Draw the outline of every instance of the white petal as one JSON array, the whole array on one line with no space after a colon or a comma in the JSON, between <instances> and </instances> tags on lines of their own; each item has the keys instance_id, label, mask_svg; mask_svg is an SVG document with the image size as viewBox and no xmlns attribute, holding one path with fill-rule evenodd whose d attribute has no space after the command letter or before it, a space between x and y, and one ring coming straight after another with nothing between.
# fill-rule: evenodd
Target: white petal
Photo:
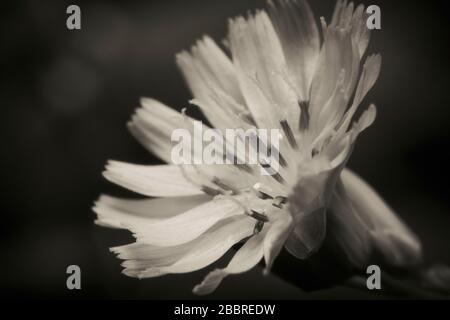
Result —
<instances>
[{"instance_id":1,"label":"white petal","mask_svg":"<svg viewBox=\"0 0 450 320\"><path fill-rule=\"evenodd\" d=\"M196 195L203 194L200 187L192 183L186 179L179 166L175 165L138 165L115 161L109 161L106 170L103 174L108 180L133 191L147 196L162 197ZM187 167L188 174L192 174L194 169Z\"/></svg>"},{"instance_id":2,"label":"white petal","mask_svg":"<svg viewBox=\"0 0 450 320\"><path fill-rule=\"evenodd\" d=\"M363 67L363 68L351 107L347 111L343 117L342 123L338 131L343 132L348 129L350 123L358 107L367 93L373 86L378 78L380 72L381 64L381 56L377 54L368 57Z\"/></svg>"},{"instance_id":3,"label":"white petal","mask_svg":"<svg viewBox=\"0 0 450 320\"><path fill-rule=\"evenodd\" d=\"M261 11L245 20L242 16L230 21L229 26L229 38L233 61L237 69L240 86L255 123L262 128L278 128L280 120L287 119L291 122L291 112L298 112L297 96L285 80L286 74L286 63L280 42L272 24L266 13Z\"/></svg>"},{"instance_id":4,"label":"white petal","mask_svg":"<svg viewBox=\"0 0 450 320\"><path fill-rule=\"evenodd\" d=\"M281 42L289 71L296 81L296 85L300 92L300 100L306 101L309 100L309 91L319 54L320 46L320 39L318 29L312 12L308 4L305 0L295 0L279 1L277 0L273 2L269 2L269 13Z\"/></svg>"},{"instance_id":5,"label":"white petal","mask_svg":"<svg viewBox=\"0 0 450 320\"><path fill-rule=\"evenodd\" d=\"M370 238L369 228L366 221L356 211L348 197L347 191L340 180L335 189L328 213L328 223L329 229L327 235L333 243L338 245L343 251L348 261L350 261L354 267L363 268L369 264L372 252L372 248Z\"/></svg>"},{"instance_id":6,"label":"white petal","mask_svg":"<svg viewBox=\"0 0 450 320\"><path fill-rule=\"evenodd\" d=\"M287 239L290 234L293 227L293 220L291 214L287 211L278 213L282 215L276 218L268 227L269 227L267 234L264 239L264 256L266 264L265 272L269 272L275 259L283 247Z\"/></svg>"},{"instance_id":7,"label":"white petal","mask_svg":"<svg viewBox=\"0 0 450 320\"><path fill-rule=\"evenodd\" d=\"M151 267L153 268L167 266L173 264L183 256L189 252L189 251L198 240L197 239L188 243L171 247L164 247L154 246L137 242L123 246L111 248L111 251L117 254L118 258L126 260L121 264L125 268L124 272L129 274L132 272L137 273Z\"/></svg>"},{"instance_id":8,"label":"white petal","mask_svg":"<svg viewBox=\"0 0 450 320\"><path fill-rule=\"evenodd\" d=\"M336 3L332 18L330 25L331 26L339 28L344 28L348 27L351 21L352 16L353 12L354 5L351 1L347 6L347 0L338 0Z\"/></svg>"},{"instance_id":9,"label":"white petal","mask_svg":"<svg viewBox=\"0 0 450 320\"><path fill-rule=\"evenodd\" d=\"M326 232L326 213L325 209L320 209L300 216L299 222L298 222L286 241L286 249L293 255L299 259L306 259L319 250L325 238Z\"/></svg>"},{"instance_id":10,"label":"white petal","mask_svg":"<svg viewBox=\"0 0 450 320\"><path fill-rule=\"evenodd\" d=\"M349 170L344 170L341 175L342 182L347 192L348 197L355 210L362 219L369 222L368 224L371 230L370 234L373 238L374 244L377 248L379 252L383 254L388 263L398 266L405 266L419 262L422 254L421 249L421 244L417 238L401 220L397 217L393 211L370 186L354 173Z\"/></svg>"},{"instance_id":11,"label":"white petal","mask_svg":"<svg viewBox=\"0 0 450 320\"><path fill-rule=\"evenodd\" d=\"M194 46L193 46L190 53L184 51L177 55L177 63L183 73L185 79L195 98L191 103L197 105L202 111L215 128L221 129L232 128L243 128L248 127L251 123L251 119L245 118L249 112L246 106L239 84L235 67L231 61L212 39L206 36Z\"/></svg>"},{"instance_id":12,"label":"white petal","mask_svg":"<svg viewBox=\"0 0 450 320\"><path fill-rule=\"evenodd\" d=\"M367 47L369 41L370 35L370 31L366 24L367 18L368 17L364 9L364 5L360 4L354 11L354 5L351 1L348 5L346 1L338 0L335 7L332 20L330 25L334 27L345 28L350 27L352 32L352 39L358 47L360 57L362 57Z\"/></svg>"},{"instance_id":13,"label":"white petal","mask_svg":"<svg viewBox=\"0 0 450 320\"><path fill-rule=\"evenodd\" d=\"M177 61L186 79L191 90L196 98L207 100L208 96L211 92L209 89L218 89L231 97L238 103L243 104L244 100L237 82L237 77L235 68L230 59L210 37L204 35L203 39L199 40L196 45L192 47L192 54L190 55L186 52L182 53L177 56Z\"/></svg>"},{"instance_id":14,"label":"white petal","mask_svg":"<svg viewBox=\"0 0 450 320\"><path fill-rule=\"evenodd\" d=\"M368 45L370 36L370 30L367 26L366 23L368 16L365 10L364 5L360 4L354 12L352 20L352 37L353 41L357 44L359 52L361 59L364 54Z\"/></svg>"},{"instance_id":15,"label":"white petal","mask_svg":"<svg viewBox=\"0 0 450 320\"><path fill-rule=\"evenodd\" d=\"M245 120L242 116L249 113L246 111L238 111L234 110L233 106L237 106L237 103L224 93L219 91L211 94L208 99L194 99L190 101L191 104L199 107L208 120L213 126L214 128L222 130L230 129L245 128L251 127L250 123ZM249 119L248 121L253 121Z\"/></svg>"},{"instance_id":16,"label":"white petal","mask_svg":"<svg viewBox=\"0 0 450 320\"><path fill-rule=\"evenodd\" d=\"M356 83L359 67L360 58L356 47L352 44L350 31L329 26L324 25L324 43L321 50L319 64L314 77L311 89L311 101L310 108L312 129L319 133L330 120L340 119L339 115L343 114L347 105L348 100Z\"/></svg>"},{"instance_id":17,"label":"white petal","mask_svg":"<svg viewBox=\"0 0 450 320\"><path fill-rule=\"evenodd\" d=\"M148 98L142 98L141 103L142 107L137 109L128 125L129 130L142 145L152 153L156 155L167 163L172 163L171 152L172 148L171 135L175 129L185 129L189 131L192 137L197 138L193 133L194 119L180 113L156 100Z\"/></svg>"},{"instance_id":18,"label":"white petal","mask_svg":"<svg viewBox=\"0 0 450 320\"><path fill-rule=\"evenodd\" d=\"M166 162L170 163L171 161L170 153L171 147L171 141L170 139L173 128L181 127L175 124L184 122L181 114L158 101L146 98L140 100L143 107L136 110L136 113L128 124L128 128L135 138L148 150Z\"/></svg>"},{"instance_id":19,"label":"white petal","mask_svg":"<svg viewBox=\"0 0 450 320\"><path fill-rule=\"evenodd\" d=\"M235 244L253 233L255 220L247 216L235 216L222 221L214 226L199 238L191 242L187 243L182 247L186 250L184 254L180 254L179 247L168 247L167 261L159 263L159 266L150 264L146 269L142 270L130 269L126 271L126 275L142 278L153 277L171 273L184 273L198 270L204 268L218 259ZM174 263L172 254L176 255ZM168 259L172 260L167 263Z\"/></svg>"},{"instance_id":20,"label":"white petal","mask_svg":"<svg viewBox=\"0 0 450 320\"><path fill-rule=\"evenodd\" d=\"M191 103L197 105L202 111L214 127L219 129L232 128L237 124L245 125L245 122L237 115L247 112L238 84L233 65L229 66L218 61L214 64L212 60L216 59L220 60L211 50L210 45L206 45L206 40L198 42L198 45L192 48L192 53L184 52L177 55L177 64L182 71L185 79L189 86L195 98ZM217 46L216 50L221 50ZM227 90L233 92L227 93ZM225 84L220 83L225 81Z\"/></svg>"},{"instance_id":21,"label":"white petal","mask_svg":"<svg viewBox=\"0 0 450 320\"><path fill-rule=\"evenodd\" d=\"M330 169L317 173L309 175L301 176L297 184L288 198L289 209L294 219L295 226L293 231L286 242L286 249L292 254L300 259L304 259L308 257L319 250L325 238L326 232L326 209L331 199L334 187L340 172L345 164L345 160Z\"/></svg>"},{"instance_id":22,"label":"white petal","mask_svg":"<svg viewBox=\"0 0 450 320\"><path fill-rule=\"evenodd\" d=\"M374 104L371 104L368 109L363 112L358 121L352 127L357 133L358 134L363 131L373 123L376 117L376 108Z\"/></svg>"},{"instance_id":23,"label":"white petal","mask_svg":"<svg viewBox=\"0 0 450 320\"><path fill-rule=\"evenodd\" d=\"M243 215L244 209L235 202L228 198L216 197L215 199L206 203L191 209L182 214L163 220L154 223L138 224L130 224L128 227L139 241L145 243L160 246L172 246L188 242L196 238L220 220L237 215Z\"/></svg>"},{"instance_id":24,"label":"white petal","mask_svg":"<svg viewBox=\"0 0 450 320\"><path fill-rule=\"evenodd\" d=\"M187 211L209 201L210 197L206 195L191 196L167 198L145 199L123 199L102 195L95 205L93 209L98 215L96 223L105 226L117 228L126 228L126 225L132 222L135 224L142 222L144 223L153 222L163 219L167 219L176 215Z\"/></svg>"},{"instance_id":25,"label":"white petal","mask_svg":"<svg viewBox=\"0 0 450 320\"><path fill-rule=\"evenodd\" d=\"M193 291L195 294L202 295L208 294L214 291L219 285L224 278L230 274L237 274L245 272L252 268L262 259L264 250L263 249L263 240L266 233L262 231L249 239L238 251L234 256L226 268L222 269L217 269L209 273L202 282L194 287Z\"/></svg>"}]
</instances>

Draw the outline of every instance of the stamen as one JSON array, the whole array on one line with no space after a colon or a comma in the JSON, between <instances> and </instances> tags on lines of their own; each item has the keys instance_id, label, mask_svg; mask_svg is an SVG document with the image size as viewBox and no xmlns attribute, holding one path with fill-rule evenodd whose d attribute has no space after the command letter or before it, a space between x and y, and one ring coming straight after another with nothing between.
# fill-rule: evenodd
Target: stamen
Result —
<instances>
[{"instance_id":1,"label":"stamen","mask_svg":"<svg viewBox=\"0 0 450 320\"><path fill-rule=\"evenodd\" d=\"M265 214L261 213L258 212L252 209L251 208L250 212L247 212L248 215L255 219L264 223L269 221L269 220Z\"/></svg>"},{"instance_id":2,"label":"stamen","mask_svg":"<svg viewBox=\"0 0 450 320\"><path fill-rule=\"evenodd\" d=\"M276 173L272 173L268 170L266 169L271 168L270 164L266 163L261 163L262 168L264 168L266 172L278 182L284 184L286 182L282 176L277 172Z\"/></svg>"},{"instance_id":3,"label":"stamen","mask_svg":"<svg viewBox=\"0 0 450 320\"><path fill-rule=\"evenodd\" d=\"M257 190L257 195L260 199L264 200L268 199L272 199L274 198L270 195L260 190Z\"/></svg>"},{"instance_id":4,"label":"stamen","mask_svg":"<svg viewBox=\"0 0 450 320\"><path fill-rule=\"evenodd\" d=\"M242 120L250 125L255 126L256 126L256 123L253 118L250 112L242 112L238 114L238 117L242 119Z\"/></svg>"},{"instance_id":5,"label":"stamen","mask_svg":"<svg viewBox=\"0 0 450 320\"><path fill-rule=\"evenodd\" d=\"M259 233L262 229L264 226L264 222L262 221L257 221L255 224L253 231L253 235L255 235Z\"/></svg>"},{"instance_id":6,"label":"stamen","mask_svg":"<svg viewBox=\"0 0 450 320\"><path fill-rule=\"evenodd\" d=\"M234 165L239 169L244 171L250 174L253 174L253 169L247 164L241 164L235 163Z\"/></svg>"},{"instance_id":7,"label":"stamen","mask_svg":"<svg viewBox=\"0 0 450 320\"><path fill-rule=\"evenodd\" d=\"M254 173L253 172L253 170L251 166L245 163L238 163L238 158L237 156L232 154L229 152L227 152L227 153L224 160L225 162L229 160L234 165L240 170L242 170L250 174Z\"/></svg>"},{"instance_id":8,"label":"stamen","mask_svg":"<svg viewBox=\"0 0 450 320\"><path fill-rule=\"evenodd\" d=\"M281 209L284 204L287 203L287 198L284 196L277 196L276 195L275 200L272 204L274 206Z\"/></svg>"},{"instance_id":9,"label":"stamen","mask_svg":"<svg viewBox=\"0 0 450 320\"><path fill-rule=\"evenodd\" d=\"M301 110L299 126L301 132L302 131L307 130L309 127L310 118L309 109L309 101L298 101L298 104Z\"/></svg>"},{"instance_id":10,"label":"stamen","mask_svg":"<svg viewBox=\"0 0 450 320\"><path fill-rule=\"evenodd\" d=\"M203 181L207 183L211 182L210 181L216 185L223 190L216 189L205 184L200 185L191 179L185 170L185 168L181 165L181 169L183 177L192 183L200 187L201 190L207 194L213 196L220 195L226 195L227 191L232 193L234 192L239 193L239 191L230 187L229 186L224 184L220 185L220 180L216 177L212 177L212 180L209 176L202 172L200 170L197 166L194 165L193 167L198 175L203 177Z\"/></svg>"},{"instance_id":11,"label":"stamen","mask_svg":"<svg viewBox=\"0 0 450 320\"><path fill-rule=\"evenodd\" d=\"M269 221L268 217L264 214L256 211L252 209L249 210L247 207L234 197L230 195L225 194L224 196L231 200L237 204L242 208L244 209L244 214L245 214L253 218L258 221L257 222L254 228L259 232L264 224L264 223Z\"/></svg>"},{"instance_id":12,"label":"stamen","mask_svg":"<svg viewBox=\"0 0 450 320\"><path fill-rule=\"evenodd\" d=\"M195 181L189 176L184 165L180 165L179 167L182 175L184 178L185 179L194 185L198 187L204 192L209 195L214 196L215 196L222 193L221 191L202 184Z\"/></svg>"},{"instance_id":13,"label":"stamen","mask_svg":"<svg viewBox=\"0 0 450 320\"><path fill-rule=\"evenodd\" d=\"M274 152L278 153L278 161L280 165L284 168L286 168L288 164L287 162L280 152L276 148L271 145L270 149L269 147L268 149L267 146L262 140L260 140L258 136L256 136L257 142L257 151L259 154L260 150L260 146L264 147L265 151L266 149L269 157L270 156L272 155L272 152Z\"/></svg>"},{"instance_id":14,"label":"stamen","mask_svg":"<svg viewBox=\"0 0 450 320\"><path fill-rule=\"evenodd\" d=\"M293 133L287 121L288 120L283 120L279 122L289 143L293 149L298 149L298 146Z\"/></svg>"},{"instance_id":15,"label":"stamen","mask_svg":"<svg viewBox=\"0 0 450 320\"><path fill-rule=\"evenodd\" d=\"M208 195L213 196L213 197L218 195L223 193L219 190L214 189L208 186L205 186L205 185L201 187L201 190Z\"/></svg>"},{"instance_id":16,"label":"stamen","mask_svg":"<svg viewBox=\"0 0 450 320\"><path fill-rule=\"evenodd\" d=\"M255 190L256 194L260 199L264 200L269 199L273 199L273 196L270 195L267 191L268 190L262 190L264 187L258 182L253 185L253 190Z\"/></svg>"},{"instance_id":17,"label":"stamen","mask_svg":"<svg viewBox=\"0 0 450 320\"><path fill-rule=\"evenodd\" d=\"M282 176L278 173L277 173L273 175L270 175L278 182L282 184L285 184L286 182Z\"/></svg>"},{"instance_id":18,"label":"stamen","mask_svg":"<svg viewBox=\"0 0 450 320\"><path fill-rule=\"evenodd\" d=\"M283 156L282 157L281 153L279 153L279 162L282 167L286 168L288 164L287 163L287 162Z\"/></svg>"},{"instance_id":19,"label":"stamen","mask_svg":"<svg viewBox=\"0 0 450 320\"><path fill-rule=\"evenodd\" d=\"M212 183L213 183L226 191L231 191L231 193L235 195L238 194L239 194L239 190L236 189L230 186L222 181L218 178L214 176L212 179Z\"/></svg>"}]
</instances>

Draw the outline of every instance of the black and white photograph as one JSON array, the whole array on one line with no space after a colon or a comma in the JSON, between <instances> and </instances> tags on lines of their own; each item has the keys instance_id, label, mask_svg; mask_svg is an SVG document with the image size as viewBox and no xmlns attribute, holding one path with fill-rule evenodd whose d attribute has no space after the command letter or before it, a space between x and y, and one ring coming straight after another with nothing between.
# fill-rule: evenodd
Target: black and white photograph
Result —
<instances>
[{"instance_id":1,"label":"black and white photograph","mask_svg":"<svg viewBox=\"0 0 450 320\"><path fill-rule=\"evenodd\" d=\"M1 266L0 287L2 300L145 300L150 307L166 300L178 303L158 306L173 319L197 319L223 315L223 320L236 315L260 318L277 315L285 301L376 300L448 300L450 296L450 45L450 5L447 1L327 0L248 0L92 1L23 0L1 3L1 136L4 143L1 160Z\"/></svg>"}]
</instances>

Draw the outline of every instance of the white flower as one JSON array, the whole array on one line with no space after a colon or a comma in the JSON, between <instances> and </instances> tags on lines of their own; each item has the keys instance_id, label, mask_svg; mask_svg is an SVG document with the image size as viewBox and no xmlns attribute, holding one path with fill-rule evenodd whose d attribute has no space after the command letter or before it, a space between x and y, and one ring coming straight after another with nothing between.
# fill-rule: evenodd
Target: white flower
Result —
<instances>
[{"instance_id":1,"label":"white flower","mask_svg":"<svg viewBox=\"0 0 450 320\"><path fill-rule=\"evenodd\" d=\"M320 32L308 4L302 0L278 0L268 5L268 10L230 20L227 44L231 53L230 58L209 36L199 40L191 51L177 54L177 62L195 98L192 103L198 106L215 128L279 128L285 134L280 146L280 171L272 176L260 175L260 165L164 165L146 166L110 161L104 176L111 181L143 195L156 198L140 200L126 200L102 195L95 207L99 224L130 230L136 238L135 243L111 249L124 261L125 274L133 277L148 278L174 273L185 273L204 268L218 259L238 242L245 242L225 268L213 271L194 289L194 293L203 294L213 291L225 276L247 271L264 259L268 271L283 246L296 257L304 260L319 249L326 234L332 235L350 262L357 268L364 268L375 253L388 263L398 266L413 264L420 260L421 248L417 239L372 189L354 173L344 168L359 134L373 122L376 112L375 105L370 105L355 122L354 113L379 76L381 55L364 56L370 38L363 6L354 6L338 0L332 19L328 25L322 17ZM173 130L179 128L192 129L194 120L152 99L142 99L141 105L129 124L130 130L145 147L170 164L171 144L170 137ZM231 158L244 156L234 153Z\"/></svg>"}]
</instances>

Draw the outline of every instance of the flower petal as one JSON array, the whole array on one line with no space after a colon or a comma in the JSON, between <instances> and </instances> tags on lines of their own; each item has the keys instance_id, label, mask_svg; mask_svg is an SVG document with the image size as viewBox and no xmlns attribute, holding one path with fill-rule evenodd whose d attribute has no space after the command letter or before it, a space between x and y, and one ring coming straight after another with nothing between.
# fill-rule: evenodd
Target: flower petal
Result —
<instances>
[{"instance_id":1,"label":"flower petal","mask_svg":"<svg viewBox=\"0 0 450 320\"><path fill-rule=\"evenodd\" d=\"M148 196L159 197L198 195L203 193L200 187L192 183L186 179L179 166L173 165L139 165L116 161L109 161L106 170L103 174L108 180L135 192ZM192 168L186 166L187 174L191 174L194 172Z\"/></svg>"},{"instance_id":2,"label":"flower petal","mask_svg":"<svg viewBox=\"0 0 450 320\"><path fill-rule=\"evenodd\" d=\"M316 72L311 87L311 101L310 106L312 131L320 132L325 127L330 120L334 121L340 119L340 115L344 113L349 98L352 94L358 78L360 59L356 45L352 44L350 30L346 29L339 29L330 25L326 26L324 21L322 21L323 25L324 39Z\"/></svg>"},{"instance_id":3,"label":"flower petal","mask_svg":"<svg viewBox=\"0 0 450 320\"><path fill-rule=\"evenodd\" d=\"M326 212L324 208L299 216L300 218L293 231L289 236L286 242L286 249L293 255L299 259L306 259L314 253L318 251L325 238L326 230Z\"/></svg>"},{"instance_id":4,"label":"flower petal","mask_svg":"<svg viewBox=\"0 0 450 320\"><path fill-rule=\"evenodd\" d=\"M97 218L96 223L100 225L116 228L126 228L126 224L132 222L137 224L141 222L145 223L152 222L156 222L162 219L166 219L187 211L209 201L210 197L206 195L202 195L181 197L164 198L148 199L123 199L102 195L95 205L93 209L97 214Z\"/></svg>"},{"instance_id":5,"label":"flower petal","mask_svg":"<svg viewBox=\"0 0 450 320\"><path fill-rule=\"evenodd\" d=\"M217 269L209 273L202 282L194 287L193 292L199 295L205 295L214 291L220 284L223 279L230 274L237 274L245 272L253 268L262 259L264 250L263 241L265 234L266 233L262 231L249 239L238 251L234 256L226 268L222 269Z\"/></svg>"},{"instance_id":6,"label":"flower petal","mask_svg":"<svg viewBox=\"0 0 450 320\"><path fill-rule=\"evenodd\" d=\"M364 9L364 5L360 4L354 11L354 4L351 2L347 4L347 1L337 0L335 8L333 14L332 20L330 25L334 27L338 27L343 28L351 26L352 36L352 41L357 44L360 57L362 57L367 47L369 41L370 35L370 30L366 24L367 18L367 14Z\"/></svg>"},{"instance_id":7,"label":"flower petal","mask_svg":"<svg viewBox=\"0 0 450 320\"><path fill-rule=\"evenodd\" d=\"M261 128L278 128L280 120L292 121L292 111L298 114L297 95L285 80L287 66L278 36L268 16L264 11L259 11L254 16L250 15L247 19L240 17L229 21L229 40L234 64L238 73L239 83L248 107L257 126Z\"/></svg>"},{"instance_id":8,"label":"flower petal","mask_svg":"<svg viewBox=\"0 0 450 320\"><path fill-rule=\"evenodd\" d=\"M287 239L290 234L293 227L293 219L291 215L287 210L283 210L283 212L278 213L282 216L277 217L268 227L268 231L264 239L264 255L266 266L264 271L265 273L269 272L275 259L283 247Z\"/></svg>"},{"instance_id":9,"label":"flower petal","mask_svg":"<svg viewBox=\"0 0 450 320\"><path fill-rule=\"evenodd\" d=\"M376 108L374 104L371 104L363 113L358 120L352 127L355 133L355 135L357 135L363 131L373 123L376 117Z\"/></svg>"},{"instance_id":10,"label":"flower petal","mask_svg":"<svg viewBox=\"0 0 450 320\"><path fill-rule=\"evenodd\" d=\"M269 14L280 39L288 68L295 81L300 94L299 100L306 101L310 100L309 96L312 79L315 69L320 49L320 39L318 29L312 12L308 3L304 0L293 0L281 1L277 0L273 2L269 2Z\"/></svg>"},{"instance_id":11,"label":"flower petal","mask_svg":"<svg viewBox=\"0 0 450 320\"><path fill-rule=\"evenodd\" d=\"M139 263L131 263L124 272L130 276L142 278L146 278L160 276L164 274L175 273L183 273L195 271L204 268L218 259L235 244L253 233L254 223L254 219L247 216L234 216L219 222L206 232L200 237L190 242L177 246L164 248L168 251L159 250L159 256L154 258L160 258L156 261L151 259L147 264L144 260ZM155 254L155 249L151 247L153 249L152 253Z\"/></svg>"},{"instance_id":12,"label":"flower petal","mask_svg":"<svg viewBox=\"0 0 450 320\"><path fill-rule=\"evenodd\" d=\"M234 100L241 105L245 102L238 85L236 71L232 62L228 56L223 51L210 37L204 35L203 39L199 40L196 45L192 47L191 54L183 52L177 56L177 62L183 73L191 90L196 98L207 100L211 90L218 89L228 95Z\"/></svg>"},{"instance_id":13,"label":"flower petal","mask_svg":"<svg viewBox=\"0 0 450 320\"><path fill-rule=\"evenodd\" d=\"M331 168L318 173L301 176L288 199L289 209L294 219L295 226L293 231L286 242L286 249L292 254L301 260L307 258L312 254L318 251L325 238L327 221L326 213L337 179L347 160L344 159Z\"/></svg>"},{"instance_id":14,"label":"flower petal","mask_svg":"<svg viewBox=\"0 0 450 320\"><path fill-rule=\"evenodd\" d=\"M188 131L194 139L201 139L198 135L194 135L194 127L195 119L194 119L171 108L156 100L149 98L142 98L140 102L142 106L136 110L131 120L128 124L129 130L142 145L152 153L156 155L161 159L168 163L172 163L172 143L171 139L174 129L184 129Z\"/></svg>"},{"instance_id":15,"label":"flower petal","mask_svg":"<svg viewBox=\"0 0 450 320\"><path fill-rule=\"evenodd\" d=\"M348 128L355 113L358 107L368 92L373 86L378 78L380 72L381 66L381 55L377 54L378 55L372 55L367 58L364 64L352 104L346 112L343 117L342 122L339 129L340 132L345 132Z\"/></svg>"},{"instance_id":16,"label":"flower petal","mask_svg":"<svg viewBox=\"0 0 450 320\"><path fill-rule=\"evenodd\" d=\"M142 98L141 103L142 107L137 109L131 120L128 124L128 128L135 138L148 150L166 162L171 164L171 141L170 139L173 129L183 127L183 125L186 121L180 113L172 109L160 102L153 99L146 98Z\"/></svg>"},{"instance_id":17,"label":"flower petal","mask_svg":"<svg viewBox=\"0 0 450 320\"><path fill-rule=\"evenodd\" d=\"M347 259L353 267L363 268L368 265L372 252L369 229L366 222L356 211L348 197L347 191L343 185L342 181L338 181L330 205L330 209L328 212L328 230L327 235L335 245L342 249Z\"/></svg>"},{"instance_id":18,"label":"flower petal","mask_svg":"<svg viewBox=\"0 0 450 320\"><path fill-rule=\"evenodd\" d=\"M239 117L239 114L245 114L247 111L241 91L238 84L236 71L231 61L216 44L210 37L206 37L198 41L196 45L192 47L191 53L184 51L178 54L176 57L177 64L181 70L188 85L195 98L191 103L197 105L202 111L214 127L220 129L239 127L243 127L247 125L243 119Z\"/></svg>"},{"instance_id":19,"label":"flower petal","mask_svg":"<svg viewBox=\"0 0 450 320\"><path fill-rule=\"evenodd\" d=\"M407 266L418 263L421 260L422 254L421 244L414 233L397 217L393 211L371 187L358 176L349 170L343 170L341 177L342 183L345 188L350 202L355 211L367 225L369 227L372 240L378 252L382 254L387 263L397 266Z\"/></svg>"},{"instance_id":20,"label":"flower petal","mask_svg":"<svg viewBox=\"0 0 450 320\"><path fill-rule=\"evenodd\" d=\"M145 243L160 246L173 246L188 242L196 238L220 220L225 219L232 216L244 214L244 209L231 199L218 196L211 201L191 209L179 215L166 219L151 223L130 223L130 221L123 221L139 241Z\"/></svg>"}]
</instances>

